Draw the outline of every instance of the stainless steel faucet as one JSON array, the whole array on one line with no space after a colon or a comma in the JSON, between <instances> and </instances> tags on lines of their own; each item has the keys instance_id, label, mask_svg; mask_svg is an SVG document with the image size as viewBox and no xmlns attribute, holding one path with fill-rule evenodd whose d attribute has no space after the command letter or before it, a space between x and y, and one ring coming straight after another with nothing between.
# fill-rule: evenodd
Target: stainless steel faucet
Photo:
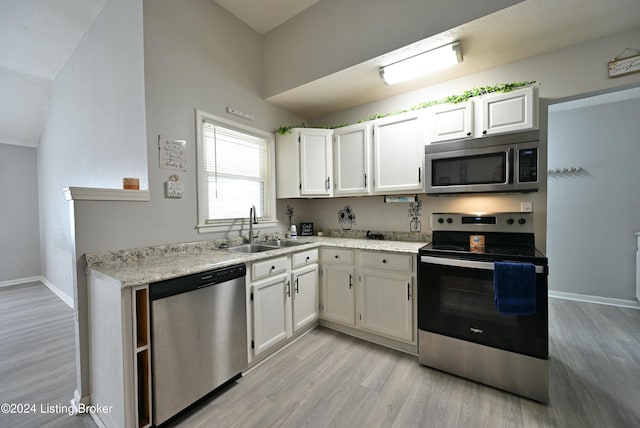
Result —
<instances>
[{"instance_id":1,"label":"stainless steel faucet","mask_svg":"<svg viewBox=\"0 0 640 428\"><path fill-rule=\"evenodd\" d=\"M255 237L253 233L253 225L258 223L256 212L256 208L253 204L250 209L249 218L249 242L250 244L254 243L254 239Z\"/></svg>"}]
</instances>

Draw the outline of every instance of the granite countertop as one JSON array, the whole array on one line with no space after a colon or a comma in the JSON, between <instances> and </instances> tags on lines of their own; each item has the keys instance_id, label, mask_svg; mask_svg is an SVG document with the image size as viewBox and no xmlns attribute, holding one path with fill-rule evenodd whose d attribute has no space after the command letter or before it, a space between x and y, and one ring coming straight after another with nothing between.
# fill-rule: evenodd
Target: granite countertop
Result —
<instances>
[{"instance_id":1,"label":"granite countertop","mask_svg":"<svg viewBox=\"0 0 640 428\"><path fill-rule=\"evenodd\" d=\"M305 244L292 247L274 249L257 253L246 254L217 249L211 241L199 243L172 245L86 254L87 270L98 275L103 275L118 281L123 288L156 282L240 263L246 263L320 247L332 247L395 252L400 253L416 254L427 242L387 241L348 238L320 237L297 238L297 241Z\"/></svg>"}]
</instances>

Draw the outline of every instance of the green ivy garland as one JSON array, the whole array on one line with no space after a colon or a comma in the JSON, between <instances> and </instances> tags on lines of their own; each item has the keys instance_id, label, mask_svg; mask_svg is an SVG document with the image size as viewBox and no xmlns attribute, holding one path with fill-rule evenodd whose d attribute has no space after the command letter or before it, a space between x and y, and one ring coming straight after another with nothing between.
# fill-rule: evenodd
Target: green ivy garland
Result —
<instances>
[{"instance_id":1,"label":"green ivy garland","mask_svg":"<svg viewBox=\"0 0 640 428\"><path fill-rule=\"evenodd\" d=\"M499 84L492 86L486 86L478 87L465 91L461 94L447 96L439 100L420 103L406 110L401 110L396 112L383 114L377 113L359 121L356 123L361 123L395 115L411 111L419 110L440 104L455 104L468 101L470 98L497 92L509 92L522 87L529 86L536 83L536 81L522 81L516 82ZM274 131L280 135L284 135L290 133L293 128L307 128L306 124L302 123L298 125L286 126L281 126ZM337 129L350 124L340 124L333 126L315 126L312 128L331 129Z\"/></svg>"}]
</instances>

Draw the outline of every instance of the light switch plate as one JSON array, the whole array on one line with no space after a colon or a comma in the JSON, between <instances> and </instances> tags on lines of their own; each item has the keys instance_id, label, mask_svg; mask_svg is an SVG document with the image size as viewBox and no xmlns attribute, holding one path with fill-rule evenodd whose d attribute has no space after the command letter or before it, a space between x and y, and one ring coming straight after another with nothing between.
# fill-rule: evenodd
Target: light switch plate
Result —
<instances>
[{"instance_id":1,"label":"light switch plate","mask_svg":"<svg viewBox=\"0 0 640 428\"><path fill-rule=\"evenodd\" d=\"M183 182L177 181L166 181L165 184L165 196L168 198L182 198L184 190L183 186Z\"/></svg>"}]
</instances>

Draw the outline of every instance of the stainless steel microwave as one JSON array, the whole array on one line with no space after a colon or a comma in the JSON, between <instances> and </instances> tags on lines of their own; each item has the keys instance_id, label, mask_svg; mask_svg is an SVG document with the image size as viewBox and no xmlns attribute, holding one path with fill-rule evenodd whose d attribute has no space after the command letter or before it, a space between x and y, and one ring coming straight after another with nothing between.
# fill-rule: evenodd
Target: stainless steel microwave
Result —
<instances>
[{"instance_id":1,"label":"stainless steel microwave","mask_svg":"<svg viewBox=\"0 0 640 428\"><path fill-rule=\"evenodd\" d=\"M470 139L458 140L440 143L435 143L425 146L425 190L427 194L479 193L498 192L528 192L537 191L539 187L540 146L539 130Z\"/></svg>"}]
</instances>

